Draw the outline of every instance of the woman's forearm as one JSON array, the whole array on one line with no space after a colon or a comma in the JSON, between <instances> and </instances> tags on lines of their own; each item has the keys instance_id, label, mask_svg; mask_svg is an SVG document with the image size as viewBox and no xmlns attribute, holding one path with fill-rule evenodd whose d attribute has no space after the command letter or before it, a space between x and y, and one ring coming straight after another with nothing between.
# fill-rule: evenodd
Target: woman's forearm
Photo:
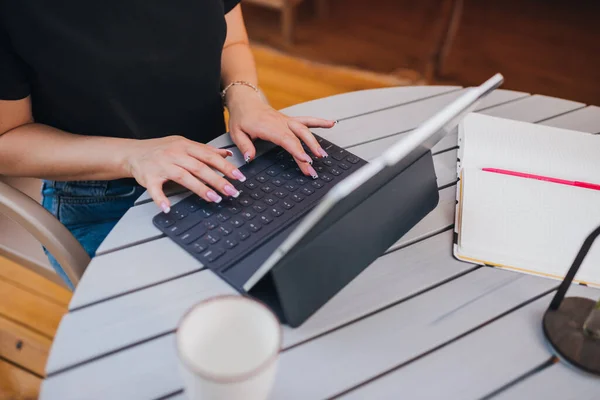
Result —
<instances>
[{"instance_id":1,"label":"woman's forearm","mask_svg":"<svg viewBox=\"0 0 600 400\"><path fill-rule=\"evenodd\" d=\"M0 175L33 177L45 179L62 180L104 180L117 179L132 176L126 165L127 155L135 141L127 139L96 137L71 134L42 124L31 123L20 126L0 135Z\"/></svg>"}]
</instances>

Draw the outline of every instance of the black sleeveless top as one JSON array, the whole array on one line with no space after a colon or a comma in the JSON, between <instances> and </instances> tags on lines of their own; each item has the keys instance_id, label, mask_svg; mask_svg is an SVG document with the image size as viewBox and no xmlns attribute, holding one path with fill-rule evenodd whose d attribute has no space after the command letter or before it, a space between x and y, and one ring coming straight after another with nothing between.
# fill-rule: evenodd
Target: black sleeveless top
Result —
<instances>
[{"instance_id":1,"label":"black sleeveless top","mask_svg":"<svg viewBox=\"0 0 600 400\"><path fill-rule=\"evenodd\" d=\"M178 134L200 142L207 142L225 132L221 97L220 67L222 49L226 35L226 23L224 17L240 0L122 0L92 1L70 0L0 0L0 100L15 100L31 95L34 121L77 134L142 139Z\"/></svg>"}]
</instances>

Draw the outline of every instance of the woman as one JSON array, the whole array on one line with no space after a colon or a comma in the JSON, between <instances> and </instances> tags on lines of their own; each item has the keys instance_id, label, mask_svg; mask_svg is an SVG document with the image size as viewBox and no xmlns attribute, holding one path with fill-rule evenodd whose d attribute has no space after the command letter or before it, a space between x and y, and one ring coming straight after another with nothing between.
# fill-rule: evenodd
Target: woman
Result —
<instances>
[{"instance_id":1,"label":"woman","mask_svg":"<svg viewBox=\"0 0 600 400\"><path fill-rule=\"evenodd\" d=\"M0 174L43 178L43 205L71 231L91 256L105 237L145 188L159 208L168 213L171 205L162 188L166 181L176 181L209 202L219 202L223 196L237 196L236 189L214 170L230 178L244 181L245 177L226 158L232 153L205 144L225 131L223 101L227 105L230 115L230 136L249 163L256 156L253 141L258 138L280 145L290 152L306 175L316 176L301 141L319 158L327 155L307 128L312 127L331 128L335 122L309 117L289 118L266 105L255 90L257 83L256 71L238 0L124 0L113 2L18 0L0 0ZM71 284L56 260L49 256L52 265L67 283Z\"/></svg>"}]
</instances>

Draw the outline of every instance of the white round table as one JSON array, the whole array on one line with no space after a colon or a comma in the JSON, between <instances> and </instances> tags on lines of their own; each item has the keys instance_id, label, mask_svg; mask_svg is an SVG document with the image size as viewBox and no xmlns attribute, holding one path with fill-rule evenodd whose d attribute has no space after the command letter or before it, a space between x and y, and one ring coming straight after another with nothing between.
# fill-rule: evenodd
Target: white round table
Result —
<instances>
[{"instance_id":1,"label":"white round table","mask_svg":"<svg viewBox=\"0 0 600 400\"><path fill-rule=\"evenodd\" d=\"M445 137L433 150L440 195L439 206L299 328L284 327L284 343L272 399L316 399L338 397L364 399L397 398L479 398L493 394L495 398L591 399L600 393L600 380L555 362L544 341L540 322L559 281L460 262L453 258L451 249L455 202L456 134ZM181 315L196 302L220 294L233 293L233 289L154 228L151 219L159 210L144 194L102 244L75 291L68 314L62 320L52 348L41 393L41 399L184 399L178 368L173 335ZM462 87L425 86L381 89L350 93L301 104L283 111L290 115L309 115L341 120L335 128L314 132L368 160L379 154L402 134L414 128L462 93ZM477 112L513 119L595 133L600 133L600 108L566 100L499 89L478 106ZM576 285L568 293L598 299L600 291ZM232 146L226 134L210 143L217 147ZM189 194L173 193L171 197L174 203ZM242 157L236 152L234 162L242 164Z\"/></svg>"}]
</instances>

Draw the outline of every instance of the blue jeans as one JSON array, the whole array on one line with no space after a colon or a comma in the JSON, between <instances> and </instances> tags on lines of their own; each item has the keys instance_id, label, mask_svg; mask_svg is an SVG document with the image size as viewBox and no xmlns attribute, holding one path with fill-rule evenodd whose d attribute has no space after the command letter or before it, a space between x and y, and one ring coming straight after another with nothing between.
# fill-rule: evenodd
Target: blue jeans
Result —
<instances>
[{"instance_id":1,"label":"blue jeans","mask_svg":"<svg viewBox=\"0 0 600 400\"><path fill-rule=\"evenodd\" d=\"M131 179L123 179L112 181L75 181L69 182L44 180L42 187L42 205L50 212L68 229L81 244L90 257L94 257L96 250L119 220L134 203L134 201L146 190ZM65 282L73 289L72 284L65 272L54 257L44 248L52 266Z\"/></svg>"}]
</instances>

